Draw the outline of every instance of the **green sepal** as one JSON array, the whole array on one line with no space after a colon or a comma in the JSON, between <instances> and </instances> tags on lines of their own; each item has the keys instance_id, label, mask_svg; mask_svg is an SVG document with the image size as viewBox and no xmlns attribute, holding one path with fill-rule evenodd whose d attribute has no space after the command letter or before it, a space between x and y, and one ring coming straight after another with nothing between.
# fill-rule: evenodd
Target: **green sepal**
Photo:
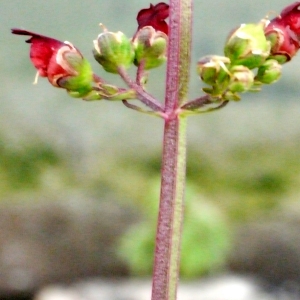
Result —
<instances>
[{"instance_id":1,"label":"green sepal","mask_svg":"<svg viewBox=\"0 0 300 300\"><path fill-rule=\"evenodd\" d=\"M223 97L224 100L235 101L240 101L241 99L241 97L236 93L234 93L230 91L229 91L225 93Z\"/></svg>"},{"instance_id":2,"label":"green sepal","mask_svg":"<svg viewBox=\"0 0 300 300\"><path fill-rule=\"evenodd\" d=\"M101 97L102 96L104 99L109 100L117 100L132 99L136 99L137 96L135 91L131 89L121 89L113 85L107 84L101 84L98 89L97 91Z\"/></svg>"},{"instance_id":3,"label":"green sepal","mask_svg":"<svg viewBox=\"0 0 300 300\"><path fill-rule=\"evenodd\" d=\"M59 79L58 84L61 88L65 88L68 91L73 92L74 96L77 93L79 98L83 96L91 91L93 87L93 72L90 63L85 59L76 53L70 53L65 54L65 58L69 64L77 74L72 76L65 76Z\"/></svg>"},{"instance_id":4,"label":"green sepal","mask_svg":"<svg viewBox=\"0 0 300 300\"><path fill-rule=\"evenodd\" d=\"M82 98L84 100L89 101L100 100L103 98L95 91L93 90L85 94L74 91L67 91L67 92L71 97L76 98Z\"/></svg>"}]
</instances>

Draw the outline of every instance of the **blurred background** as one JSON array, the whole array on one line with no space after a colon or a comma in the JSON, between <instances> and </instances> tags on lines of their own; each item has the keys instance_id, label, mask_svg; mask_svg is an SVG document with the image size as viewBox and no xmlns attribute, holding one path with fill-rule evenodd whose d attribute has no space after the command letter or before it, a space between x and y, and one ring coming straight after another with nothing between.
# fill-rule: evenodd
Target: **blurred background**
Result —
<instances>
[{"instance_id":1,"label":"blurred background","mask_svg":"<svg viewBox=\"0 0 300 300\"><path fill-rule=\"evenodd\" d=\"M125 276L149 277L151 273L155 225L159 192L159 179L163 121L127 109L120 103L104 101L86 102L68 97L64 90L52 88L45 78L40 78L37 85L32 84L36 72L29 59L29 45L25 43L25 37L11 35L10 28L22 28L64 41L71 41L92 64L95 72L113 83L123 85L118 76L106 74L94 60L92 53L93 41L101 31L98 23L102 23L111 31L123 31L129 38L135 32L137 11L150 5L146 0L116 1L92 0L10 1L0 0L1 49L0 54L0 246L0 295L29 295L47 284L72 282L93 277L119 278ZM297 57L284 66L282 77L278 83L264 87L260 93L242 95L242 102L232 103L220 111L189 118L188 128L188 151L186 205L181 274L183 279L190 280L227 272L253 275L273 287L296 286L300 281L300 207L299 203L300 187L300 104L300 61ZM207 54L222 55L224 42L230 30L242 23L257 22L269 13L272 18L291 2L282 0L264 1L194 0L193 62L190 99L201 95L201 83L196 75L195 66L198 59ZM148 89L151 93L163 100L165 67L151 71Z\"/></svg>"}]
</instances>

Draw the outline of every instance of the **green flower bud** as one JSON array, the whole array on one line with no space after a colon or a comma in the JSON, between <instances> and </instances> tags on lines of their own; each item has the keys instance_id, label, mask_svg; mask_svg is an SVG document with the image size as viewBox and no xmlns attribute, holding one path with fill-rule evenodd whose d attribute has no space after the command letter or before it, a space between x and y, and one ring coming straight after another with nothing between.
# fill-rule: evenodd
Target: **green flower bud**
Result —
<instances>
[{"instance_id":1,"label":"green flower bud","mask_svg":"<svg viewBox=\"0 0 300 300\"><path fill-rule=\"evenodd\" d=\"M243 24L238 28L232 32L226 42L224 50L225 55L229 57L233 65L243 65L251 69L258 67L263 64L266 59L270 53L270 42L266 38L264 34L265 23L263 21L257 24Z\"/></svg>"},{"instance_id":2,"label":"green flower bud","mask_svg":"<svg viewBox=\"0 0 300 300\"><path fill-rule=\"evenodd\" d=\"M166 61L166 55L168 40L168 36L164 33L160 31L156 31L152 26L145 26L140 29L136 34L133 40L133 45L135 49L135 55L134 64L138 66L144 60L144 68L147 69L155 68L159 66Z\"/></svg>"},{"instance_id":3,"label":"green flower bud","mask_svg":"<svg viewBox=\"0 0 300 300\"><path fill-rule=\"evenodd\" d=\"M118 73L118 68L121 66L126 68L130 67L133 61L134 57L134 52L133 47L129 39L120 31L115 33L109 32L105 29L103 33L99 34L97 40L94 40L94 48L93 53L95 58L102 66L107 72L114 73Z\"/></svg>"},{"instance_id":4,"label":"green flower bud","mask_svg":"<svg viewBox=\"0 0 300 300\"><path fill-rule=\"evenodd\" d=\"M230 77L230 74L227 68L227 67L230 63L230 59L226 57L219 56L213 55L209 55L211 56L206 56L200 59L197 64L197 72L201 78L203 82L204 82L210 85L221 84L228 81Z\"/></svg>"},{"instance_id":5,"label":"green flower bud","mask_svg":"<svg viewBox=\"0 0 300 300\"><path fill-rule=\"evenodd\" d=\"M275 82L279 79L281 75L281 71L282 67L280 63L277 60L273 59L269 59L262 65L258 68L257 74L255 77L255 81L266 84L270 84Z\"/></svg>"},{"instance_id":6,"label":"green flower bud","mask_svg":"<svg viewBox=\"0 0 300 300\"><path fill-rule=\"evenodd\" d=\"M228 86L228 90L234 93L244 92L250 90L254 83L254 75L250 69L244 66L240 65L241 66L235 66L230 69L231 75L231 81L229 85Z\"/></svg>"}]
</instances>

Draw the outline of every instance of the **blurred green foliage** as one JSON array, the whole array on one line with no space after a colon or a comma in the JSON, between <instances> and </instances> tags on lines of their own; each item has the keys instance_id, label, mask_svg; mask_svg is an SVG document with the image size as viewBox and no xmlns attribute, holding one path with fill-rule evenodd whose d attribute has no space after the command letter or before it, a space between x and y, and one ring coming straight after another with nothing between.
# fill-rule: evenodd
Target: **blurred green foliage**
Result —
<instances>
[{"instance_id":1,"label":"blurred green foliage","mask_svg":"<svg viewBox=\"0 0 300 300\"><path fill-rule=\"evenodd\" d=\"M48 166L50 167L62 165L62 161L56 151L48 145L42 143L35 145L28 145L24 147L12 147L2 138L0 138L0 167L1 189L1 193L16 191L26 189L36 189L39 185L42 173Z\"/></svg>"},{"instance_id":2,"label":"blurred green foliage","mask_svg":"<svg viewBox=\"0 0 300 300\"><path fill-rule=\"evenodd\" d=\"M300 154L297 150L299 146L299 142L287 140L235 146L227 146L223 150L207 151L207 149L190 149L188 154L185 220L183 231L182 260L181 272L183 277L190 278L209 273L226 265L226 259L231 247L231 238L235 224L268 216L290 202L293 195L299 192L300 170L298 166ZM84 191L83 195L87 197L91 196L100 201L104 196L112 201L119 201L135 208L140 216L140 222L127 230L115 251L128 262L133 274L151 275L158 202L159 188L160 154L132 156L125 154L116 155L112 153L93 158L82 166L82 162L73 159L41 141L21 146L13 145L3 138L0 141L0 191L1 199L8 199L13 197L22 201L25 195L55 195L75 191Z\"/></svg>"},{"instance_id":3,"label":"blurred green foliage","mask_svg":"<svg viewBox=\"0 0 300 300\"><path fill-rule=\"evenodd\" d=\"M181 263L181 275L185 278L191 278L205 274L223 266L226 260L226 256L230 247L230 237L229 224L226 222L225 217L220 210L201 195L191 186L187 186L187 191L185 207L185 216L183 232ZM156 178L155 190L145 195L147 203L143 209L144 214L143 221L129 229L127 233L123 236L119 250L120 256L124 258L129 264L134 274L143 275L150 275L152 271L156 224L158 204L157 195L159 178Z\"/></svg>"}]
</instances>

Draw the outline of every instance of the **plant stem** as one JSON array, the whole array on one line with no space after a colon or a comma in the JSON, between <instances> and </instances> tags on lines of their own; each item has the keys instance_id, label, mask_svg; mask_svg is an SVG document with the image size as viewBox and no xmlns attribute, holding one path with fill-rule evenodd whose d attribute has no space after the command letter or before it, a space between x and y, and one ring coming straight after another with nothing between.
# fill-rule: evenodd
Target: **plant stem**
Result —
<instances>
[{"instance_id":1,"label":"plant stem","mask_svg":"<svg viewBox=\"0 0 300 300\"><path fill-rule=\"evenodd\" d=\"M159 211L157 228L154 264L152 294L152 300L176 300L180 261L180 251L183 216L186 160L186 118L175 113L180 106L186 102L189 79L190 62L191 30L192 0L170 0L170 15L169 20L170 26L166 85L165 108L165 113L170 117L165 119L163 146L161 187Z\"/></svg>"},{"instance_id":2,"label":"plant stem","mask_svg":"<svg viewBox=\"0 0 300 300\"><path fill-rule=\"evenodd\" d=\"M137 98L143 103L155 111L162 111L163 109L162 105L152 96L148 93L141 87L139 83L134 82L129 76L126 71L121 65L118 69L119 74L126 84L135 91L137 92Z\"/></svg>"}]
</instances>

